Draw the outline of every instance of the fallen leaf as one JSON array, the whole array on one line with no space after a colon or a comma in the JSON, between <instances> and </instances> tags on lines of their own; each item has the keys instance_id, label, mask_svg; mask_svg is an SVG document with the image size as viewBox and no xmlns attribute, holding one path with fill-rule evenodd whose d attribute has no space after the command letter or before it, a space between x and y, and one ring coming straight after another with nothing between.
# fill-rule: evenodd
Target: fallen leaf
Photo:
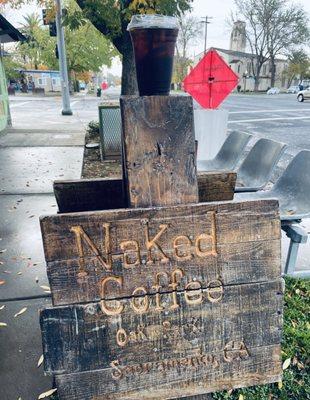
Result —
<instances>
[{"instance_id":1,"label":"fallen leaf","mask_svg":"<svg viewBox=\"0 0 310 400\"><path fill-rule=\"evenodd\" d=\"M2 249L4 250L0 250L0 254L4 253L8 250L6 249Z\"/></svg>"},{"instance_id":2,"label":"fallen leaf","mask_svg":"<svg viewBox=\"0 0 310 400\"><path fill-rule=\"evenodd\" d=\"M5 284L5 280L0 280L0 285L1 285Z\"/></svg>"},{"instance_id":3,"label":"fallen leaf","mask_svg":"<svg viewBox=\"0 0 310 400\"><path fill-rule=\"evenodd\" d=\"M283 386L283 385L282 381L279 381L278 384L278 388L281 390Z\"/></svg>"},{"instance_id":4,"label":"fallen leaf","mask_svg":"<svg viewBox=\"0 0 310 400\"><path fill-rule=\"evenodd\" d=\"M40 400L46 398L50 396L57 391L57 388L53 388L55 389L52 389L46 392L40 394L38 398L38 400Z\"/></svg>"},{"instance_id":5,"label":"fallen leaf","mask_svg":"<svg viewBox=\"0 0 310 400\"><path fill-rule=\"evenodd\" d=\"M285 370L290 366L291 362L291 358L289 358L285 360L283 364L282 369Z\"/></svg>"},{"instance_id":6,"label":"fallen leaf","mask_svg":"<svg viewBox=\"0 0 310 400\"><path fill-rule=\"evenodd\" d=\"M25 312L26 312L27 308L28 307L23 307L25 308L22 308L19 312L14 315L14 319L15 318L18 316L19 316Z\"/></svg>"},{"instance_id":7,"label":"fallen leaf","mask_svg":"<svg viewBox=\"0 0 310 400\"><path fill-rule=\"evenodd\" d=\"M18 275L22 275L22 272L20 271L16 274Z\"/></svg>"},{"instance_id":8,"label":"fallen leaf","mask_svg":"<svg viewBox=\"0 0 310 400\"><path fill-rule=\"evenodd\" d=\"M46 290L50 291L50 287L45 285L41 285L40 287L44 290Z\"/></svg>"},{"instance_id":9,"label":"fallen leaf","mask_svg":"<svg viewBox=\"0 0 310 400\"><path fill-rule=\"evenodd\" d=\"M0 310L3 310L5 307L5 305L1 305L3 306L0 306Z\"/></svg>"},{"instance_id":10,"label":"fallen leaf","mask_svg":"<svg viewBox=\"0 0 310 400\"><path fill-rule=\"evenodd\" d=\"M2 322L0 322L0 327L5 327L8 325L6 323Z\"/></svg>"},{"instance_id":11,"label":"fallen leaf","mask_svg":"<svg viewBox=\"0 0 310 400\"><path fill-rule=\"evenodd\" d=\"M288 215L292 215L295 214L295 211L293 210L287 210L284 212Z\"/></svg>"},{"instance_id":12,"label":"fallen leaf","mask_svg":"<svg viewBox=\"0 0 310 400\"><path fill-rule=\"evenodd\" d=\"M44 358L43 354L42 354L39 359L37 365L37 367L41 367L40 366L43 362Z\"/></svg>"},{"instance_id":13,"label":"fallen leaf","mask_svg":"<svg viewBox=\"0 0 310 400\"><path fill-rule=\"evenodd\" d=\"M297 362L297 366L299 370L306 368L305 367L301 362Z\"/></svg>"},{"instance_id":14,"label":"fallen leaf","mask_svg":"<svg viewBox=\"0 0 310 400\"><path fill-rule=\"evenodd\" d=\"M52 294L51 293L51 291L49 290L45 290L44 293Z\"/></svg>"},{"instance_id":15,"label":"fallen leaf","mask_svg":"<svg viewBox=\"0 0 310 400\"><path fill-rule=\"evenodd\" d=\"M3 273L9 274L13 273L11 271L5 270L4 269Z\"/></svg>"}]
</instances>

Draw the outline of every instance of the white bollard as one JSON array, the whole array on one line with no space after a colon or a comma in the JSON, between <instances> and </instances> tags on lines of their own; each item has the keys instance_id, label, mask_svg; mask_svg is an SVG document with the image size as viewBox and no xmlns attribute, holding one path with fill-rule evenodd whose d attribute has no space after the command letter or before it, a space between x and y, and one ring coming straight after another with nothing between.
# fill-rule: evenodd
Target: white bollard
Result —
<instances>
[{"instance_id":1,"label":"white bollard","mask_svg":"<svg viewBox=\"0 0 310 400\"><path fill-rule=\"evenodd\" d=\"M222 109L194 109L195 138L198 142L197 160L206 160L214 158L217 153L226 139L228 118L228 110Z\"/></svg>"}]
</instances>

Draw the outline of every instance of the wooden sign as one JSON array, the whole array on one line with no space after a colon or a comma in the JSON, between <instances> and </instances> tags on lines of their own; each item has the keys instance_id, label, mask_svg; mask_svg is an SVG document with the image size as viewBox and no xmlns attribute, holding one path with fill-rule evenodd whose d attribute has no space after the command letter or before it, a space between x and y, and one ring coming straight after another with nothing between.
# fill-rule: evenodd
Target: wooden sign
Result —
<instances>
[{"instance_id":1,"label":"wooden sign","mask_svg":"<svg viewBox=\"0 0 310 400\"><path fill-rule=\"evenodd\" d=\"M61 400L173 399L225 389L278 381L281 375L282 284L280 277L280 225L277 202L272 200L252 202L186 205L146 209L127 209L110 211L49 216L40 219L49 278L55 307L41 312L41 323L46 373L55 374Z\"/></svg>"}]
</instances>

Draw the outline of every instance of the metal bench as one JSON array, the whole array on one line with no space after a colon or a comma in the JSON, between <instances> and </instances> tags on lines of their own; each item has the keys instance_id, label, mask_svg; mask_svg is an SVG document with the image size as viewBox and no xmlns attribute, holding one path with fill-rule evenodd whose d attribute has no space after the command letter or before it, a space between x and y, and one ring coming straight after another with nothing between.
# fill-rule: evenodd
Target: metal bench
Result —
<instances>
[{"instance_id":1,"label":"metal bench","mask_svg":"<svg viewBox=\"0 0 310 400\"><path fill-rule=\"evenodd\" d=\"M237 180L235 192L251 192L260 190L265 187L269 180L275 166L282 155L287 145L282 143L276 142L272 140L263 138L258 140L252 148L237 170Z\"/></svg>"},{"instance_id":2,"label":"metal bench","mask_svg":"<svg viewBox=\"0 0 310 400\"><path fill-rule=\"evenodd\" d=\"M226 139L218 153L213 159L209 160L203 160L197 161L197 171L212 171L223 170L232 171L236 166L242 155L242 153L252 136L246 133L242 132L232 131Z\"/></svg>"},{"instance_id":3,"label":"metal bench","mask_svg":"<svg viewBox=\"0 0 310 400\"><path fill-rule=\"evenodd\" d=\"M296 272L295 268L298 250L300 243L306 243L308 235L298 224L305 218L310 218L310 151L304 150L297 154L289 164L281 176L271 189L266 191L261 191L254 193L242 193L235 195L235 200L241 200L273 198L277 198L279 202L281 223L282 229L290 239L290 244L284 272L286 274L301 276L310 276L310 269L305 271Z\"/></svg>"}]
</instances>

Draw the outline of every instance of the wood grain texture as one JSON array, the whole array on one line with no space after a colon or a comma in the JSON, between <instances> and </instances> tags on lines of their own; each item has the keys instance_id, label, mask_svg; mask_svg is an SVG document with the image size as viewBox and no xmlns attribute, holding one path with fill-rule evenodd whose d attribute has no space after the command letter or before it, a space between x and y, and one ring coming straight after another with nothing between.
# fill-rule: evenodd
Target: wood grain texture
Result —
<instances>
[{"instance_id":1,"label":"wood grain texture","mask_svg":"<svg viewBox=\"0 0 310 400\"><path fill-rule=\"evenodd\" d=\"M123 180L121 179L106 179L75 180L59 181L54 181L53 185L54 193L60 213L102 210L125 208L126 204L124 195Z\"/></svg>"},{"instance_id":2,"label":"wood grain texture","mask_svg":"<svg viewBox=\"0 0 310 400\"><path fill-rule=\"evenodd\" d=\"M111 379L112 369L108 369L67 375L56 375L56 381L60 398L66 400L142 400L155 400L184 398L188 396L223 390L227 390L254 385L271 383L281 380L281 350L279 345L249 349L251 356L245 361L236 360L231 363L220 364L218 369L213 369L209 366L203 368L199 366L193 368L192 374L186 373L182 369L177 372L173 369L165 371L158 371L151 375L146 373L136 374L120 380Z\"/></svg>"},{"instance_id":3,"label":"wood grain texture","mask_svg":"<svg viewBox=\"0 0 310 400\"><path fill-rule=\"evenodd\" d=\"M145 97L123 96L120 100L122 118L123 140L124 174L128 197L128 204L132 207L149 207L161 205L170 205L194 203L198 202L198 193L196 172L195 145L193 126L193 113L192 98L188 96L149 96Z\"/></svg>"},{"instance_id":4,"label":"wood grain texture","mask_svg":"<svg viewBox=\"0 0 310 400\"><path fill-rule=\"evenodd\" d=\"M41 314L41 325L44 354L49 355L45 359L45 371L51 374L72 373L108 368L117 360L116 364L124 367L138 364L145 365L151 375L157 368L159 362L172 359L176 360L173 369L179 369L182 357L192 358L196 356L206 356L205 360L190 360L188 363L209 364L216 369L218 364L230 364L236 352L240 351L244 360L250 358L250 349L280 344L281 339L283 282L279 279L268 283L224 286L220 292L213 289L198 290L193 284L190 289L168 293L160 293L159 298L155 295L144 295L117 300L113 300L45 309Z\"/></svg>"},{"instance_id":5,"label":"wood grain texture","mask_svg":"<svg viewBox=\"0 0 310 400\"><path fill-rule=\"evenodd\" d=\"M166 274L163 285L168 286L167 281L174 270L180 269L182 276L178 277L180 286L184 288L193 279L199 280L204 288L212 281L220 279L224 285L239 284L251 282L263 282L277 278L280 274L280 226L276 201L267 200L256 202L209 204L200 204L188 206L167 207L155 209L132 209L90 213L57 215L40 219L49 281L52 290L53 304L57 305L100 300L103 295L103 282L110 276L117 276L122 280L122 284L109 283L109 290L104 292L106 298L130 296L135 288L142 286L150 293L157 292L154 287L157 274ZM146 236L151 240L157 236L152 247L148 250ZM204 246L203 252L198 251L200 244ZM78 242L80 236L80 248Z\"/></svg>"},{"instance_id":6,"label":"wood grain texture","mask_svg":"<svg viewBox=\"0 0 310 400\"><path fill-rule=\"evenodd\" d=\"M197 175L198 182L199 198L200 203L201 202L224 201L233 200L237 174L233 172L202 172Z\"/></svg>"},{"instance_id":7,"label":"wood grain texture","mask_svg":"<svg viewBox=\"0 0 310 400\"><path fill-rule=\"evenodd\" d=\"M124 184L122 179L106 178L99 178L95 179L66 180L54 182L54 192L58 207L60 213L78 212L104 210L123 208L127 207L124 191ZM198 173L199 202L221 201L232 200L234 195L235 181L235 173L219 172Z\"/></svg>"}]
</instances>

